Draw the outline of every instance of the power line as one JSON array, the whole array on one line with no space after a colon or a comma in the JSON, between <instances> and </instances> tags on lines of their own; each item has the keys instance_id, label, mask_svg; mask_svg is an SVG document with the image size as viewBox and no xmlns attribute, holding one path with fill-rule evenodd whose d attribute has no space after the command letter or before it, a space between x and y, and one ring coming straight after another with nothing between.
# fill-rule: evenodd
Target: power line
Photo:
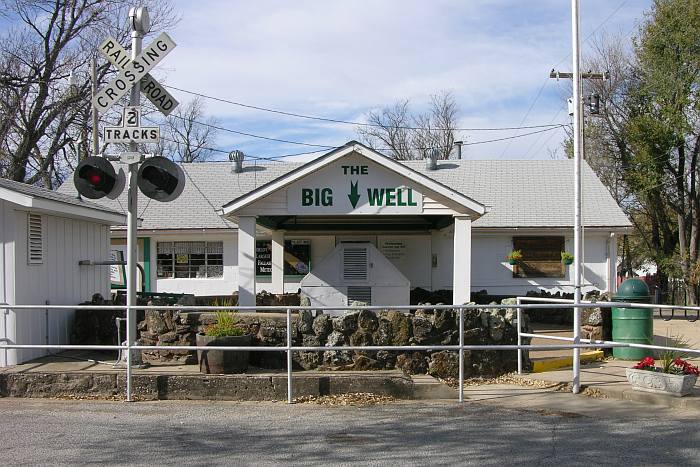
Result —
<instances>
[{"instance_id":1,"label":"power line","mask_svg":"<svg viewBox=\"0 0 700 467\"><path fill-rule=\"evenodd\" d=\"M329 150L336 149L338 146L326 145L322 145L297 141L293 141L263 136L231 129L196 120L192 120L176 115L171 116L182 120L186 120L196 124L234 133L267 140L292 144L323 148L322 150ZM494 142L510 140L556 129L562 127L562 124L553 124L545 128L531 132L500 138L464 143L463 146L470 146ZM430 147L424 147L406 148L409 150L423 151L433 149L447 149L447 147L441 146L432 146ZM296 154L293 155L300 155L322 152L321 150ZM392 150L392 148L380 148L379 150ZM156 122L146 119L152 123L157 124ZM230 151L216 150L227 153ZM288 155L284 157L291 157L292 155ZM174 143L178 142L169 140ZM265 158L260 159L265 160Z\"/></svg>"},{"instance_id":2,"label":"power line","mask_svg":"<svg viewBox=\"0 0 700 467\"><path fill-rule=\"evenodd\" d=\"M247 104L231 100L208 95L198 92L186 90L181 88L169 85L162 85L165 87L192 95L233 105L256 110L298 118L344 124L356 126L375 127L384 127L378 124L338 119L308 115L292 112L285 111ZM553 125L535 125L531 126L505 127L481 128L455 128L450 130L459 131L499 131L525 129L543 128ZM411 130L421 130L422 128L418 127L404 126L397 126L392 128ZM443 128L436 128L433 130L442 131L449 130Z\"/></svg>"},{"instance_id":3,"label":"power line","mask_svg":"<svg viewBox=\"0 0 700 467\"><path fill-rule=\"evenodd\" d=\"M588 42L598 30L604 26L613 16L619 12L622 7L626 4L628 0L623 0L613 12L606 17L592 32L587 35L583 42L584 43ZM547 77L540 88L537 94L520 123L521 127L525 122L530 113L539 99L550 77ZM567 59L571 54L569 53L552 67L554 69ZM501 159L510 146L510 142L501 154Z\"/></svg>"}]
</instances>

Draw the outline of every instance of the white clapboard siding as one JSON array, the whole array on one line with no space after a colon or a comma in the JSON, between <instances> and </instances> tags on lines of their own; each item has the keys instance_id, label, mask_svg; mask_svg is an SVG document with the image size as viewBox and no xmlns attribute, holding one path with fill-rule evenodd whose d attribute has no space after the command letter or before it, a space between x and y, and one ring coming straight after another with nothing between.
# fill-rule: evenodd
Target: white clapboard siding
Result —
<instances>
[{"instance_id":1,"label":"white clapboard siding","mask_svg":"<svg viewBox=\"0 0 700 467\"><path fill-rule=\"evenodd\" d=\"M21 310L8 312L13 322L4 321L3 335L18 343L27 344L61 343L70 343L74 312L70 310L51 310L50 305L73 305L90 300L94 293L99 293L109 299L109 268L105 266L78 266L80 260L99 261L109 259L109 229L107 225L81 220L32 212L41 217L42 263L31 262L28 255L39 247L35 242L29 250L30 242L28 212L3 205L3 225L0 231L3 237L5 272L3 280L6 298L11 288L14 304L35 304L44 306L36 310ZM0 355L0 365L20 363L46 354L45 350L34 350L8 351L6 356ZM8 265L8 249L13 252L12 265ZM36 225L36 218L32 217L32 225Z\"/></svg>"}]
</instances>

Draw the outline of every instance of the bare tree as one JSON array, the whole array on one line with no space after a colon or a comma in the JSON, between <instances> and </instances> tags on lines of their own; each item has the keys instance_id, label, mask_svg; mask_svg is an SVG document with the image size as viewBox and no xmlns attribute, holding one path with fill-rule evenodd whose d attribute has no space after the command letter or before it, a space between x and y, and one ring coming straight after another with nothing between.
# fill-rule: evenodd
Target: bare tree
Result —
<instances>
[{"instance_id":1,"label":"bare tree","mask_svg":"<svg viewBox=\"0 0 700 467\"><path fill-rule=\"evenodd\" d=\"M215 138L217 121L212 118L204 119L204 104L201 98L197 97L184 105L179 106L166 120L166 130L167 138L163 140L162 149L163 154L178 162L188 163L206 161L212 154L211 147Z\"/></svg>"},{"instance_id":2,"label":"bare tree","mask_svg":"<svg viewBox=\"0 0 700 467\"><path fill-rule=\"evenodd\" d=\"M40 183L50 188L61 182L66 173L73 168L78 150L87 151L87 134L92 130L90 120L90 85L88 77L88 62L95 55L98 43L108 34L128 46L129 34L127 15L129 5L117 0L0 0L3 16L11 26L0 42L0 111L3 117L0 127L0 176L29 183ZM149 0L141 3L148 7L154 29L168 27L176 21L168 0ZM105 83L113 71L104 61L98 69L98 83ZM72 74L77 80L77 85L71 86L68 79Z\"/></svg>"},{"instance_id":3,"label":"bare tree","mask_svg":"<svg viewBox=\"0 0 700 467\"><path fill-rule=\"evenodd\" d=\"M358 128L358 134L361 140L374 149L387 150L390 156L400 160L423 159L433 150L437 150L441 159L448 159L454 146L458 108L452 93L444 92L432 96L429 110L422 114L411 114L408 100L398 102L377 112L370 112L367 119L369 125Z\"/></svg>"}]
</instances>

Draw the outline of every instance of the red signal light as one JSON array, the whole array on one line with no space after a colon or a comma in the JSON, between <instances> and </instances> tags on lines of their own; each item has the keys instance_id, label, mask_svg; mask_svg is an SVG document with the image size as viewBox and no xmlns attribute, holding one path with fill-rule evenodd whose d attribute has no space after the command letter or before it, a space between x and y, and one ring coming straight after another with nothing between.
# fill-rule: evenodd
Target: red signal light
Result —
<instances>
[{"instance_id":1,"label":"red signal light","mask_svg":"<svg viewBox=\"0 0 700 467\"><path fill-rule=\"evenodd\" d=\"M99 173L94 172L90 173L89 173L87 177L90 184L97 186L101 184L103 179L101 175Z\"/></svg>"}]
</instances>

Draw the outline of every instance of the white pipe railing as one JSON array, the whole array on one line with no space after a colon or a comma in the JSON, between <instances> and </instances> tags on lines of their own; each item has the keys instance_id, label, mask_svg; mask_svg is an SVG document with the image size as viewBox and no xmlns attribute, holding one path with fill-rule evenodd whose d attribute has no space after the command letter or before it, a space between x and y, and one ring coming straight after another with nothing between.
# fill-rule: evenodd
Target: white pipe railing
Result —
<instances>
[{"instance_id":1,"label":"white pipe railing","mask_svg":"<svg viewBox=\"0 0 700 467\"><path fill-rule=\"evenodd\" d=\"M581 339L581 343L554 345L524 345L521 339L534 337L571 342L573 338L525 333L522 328L522 311L529 309L560 309L562 304L566 304L568 308L586 308L606 306L646 308L657 308L665 306L634 303L610 302L582 302L576 305L564 299L542 299L534 297L517 297L515 307L517 312L517 344L477 345L464 345L464 309L496 309L511 308L515 306L502 304L480 305L471 304L458 306L451 305L401 306L372 306L333 308L302 306L156 306L96 305L14 305L0 304L1 308L8 310L28 310L39 309L112 311L117 310L137 310L218 311L222 310L239 311L284 311L286 315L286 345L278 347L260 346L231 347L227 346L168 346L138 345L129 341L120 345L23 344L12 343L7 337L0 339L0 350L34 349L83 350L114 350L125 351L127 356L126 373L126 401L132 401L132 372L131 351L154 350L186 350L191 351L208 350L270 352L286 352L287 360L287 403L293 403L293 353L300 351L333 351L337 350L358 351L422 351L446 350L459 352L459 401L464 402L464 350L484 350L517 351L518 359L518 373L523 374L523 350L545 350L625 347L646 348L657 350L675 350L688 353L700 354L700 350L608 341L598 341L587 339ZM316 311L361 310L415 310L421 308L436 310L456 310L459 317L459 344L451 345L315 346L294 346L292 336L292 312L304 310ZM542 301L547 302L542 304L524 304L523 301ZM672 307L699 311L700 307Z\"/></svg>"},{"instance_id":2,"label":"white pipe railing","mask_svg":"<svg viewBox=\"0 0 700 467\"><path fill-rule=\"evenodd\" d=\"M522 332L521 308L527 308L548 309L553 308L552 304L565 304L567 308L607 308L616 307L620 308L665 309L673 310L678 309L689 311L696 311L700 316L700 307L694 306L684 306L623 302L615 302L581 301L580 305L576 305L573 300L567 299L544 298L536 297L516 297L516 304L518 312L518 322L517 327L519 345L523 337L575 342L585 342L598 345L598 348L607 348L624 344L629 348L639 348L643 349L680 352L700 355L700 349L691 349L633 343L621 343L613 341L569 338L571 337L555 336ZM522 349L518 349L518 374L522 374ZM573 380L580 379L580 366L574 364ZM522 304L524 302L537 302L535 306ZM572 357L576 360L576 351Z\"/></svg>"}]
</instances>

